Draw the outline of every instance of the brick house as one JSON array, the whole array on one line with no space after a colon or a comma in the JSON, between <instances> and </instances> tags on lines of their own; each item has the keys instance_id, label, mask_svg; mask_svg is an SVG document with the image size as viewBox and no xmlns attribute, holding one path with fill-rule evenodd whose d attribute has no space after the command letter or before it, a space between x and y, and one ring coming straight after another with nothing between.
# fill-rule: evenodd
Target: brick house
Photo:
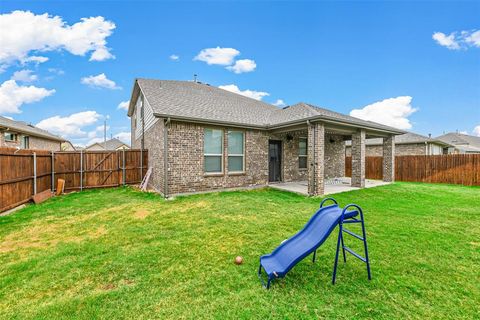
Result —
<instances>
[{"instance_id":1,"label":"brick house","mask_svg":"<svg viewBox=\"0 0 480 320\"><path fill-rule=\"evenodd\" d=\"M345 140L352 140L353 160L351 185L355 187L365 187L365 139L370 138L383 138L384 181L394 181L394 135L403 134L403 131L376 123L362 120L304 103L281 108L209 85L196 82L137 79L134 83L128 113L131 118L132 148L145 148L149 150L149 165L154 169L148 185L165 196L230 188L262 186L277 182L308 181L308 192L311 196L324 194L325 179L344 176L345 164Z\"/></svg>"},{"instance_id":2,"label":"brick house","mask_svg":"<svg viewBox=\"0 0 480 320\"><path fill-rule=\"evenodd\" d=\"M442 141L425 136L410 132L404 134L395 136L395 155L399 156L408 155L436 155L447 154L448 150L451 145ZM376 138L366 140L366 156L383 156L383 143L382 139ZM351 156L351 141L346 141L346 156Z\"/></svg>"},{"instance_id":3,"label":"brick house","mask_svg":"<svg viewBox=\"0 0 480 320\"><path fill-rule=\"evenodd\" d=\"M476 136L469 135L456 132L450 132L437 137L436 139L450 145L449 146L448 151L453 154L480 154L480 137Z\"/></svg>"},{"instance_id":4,"label":"brick house","mask_svg":"<svg viewBox=\"0 0 480 320\"><path fill-rule=\"evenodd\" d=\"M129 146L118 139L117 138L114 138L107 140L104 142L97 142L85 147L85 150L90 151L95 151L114 150L121 150L126 149L124 150L130 149L130 146Z\"/></svg>"},{"instance_id":5,"label":"brick house","mask_svg":"<svg viewBox=\"0 0 480 320\"><path fill-rule=\"evenodd\" d=\"M13 120L0 116L0 147L6 147L26 149L46 150L51 151L60 151L62 143L65 142L65 139L27 123Z\"/></svg>"}]
</instances>

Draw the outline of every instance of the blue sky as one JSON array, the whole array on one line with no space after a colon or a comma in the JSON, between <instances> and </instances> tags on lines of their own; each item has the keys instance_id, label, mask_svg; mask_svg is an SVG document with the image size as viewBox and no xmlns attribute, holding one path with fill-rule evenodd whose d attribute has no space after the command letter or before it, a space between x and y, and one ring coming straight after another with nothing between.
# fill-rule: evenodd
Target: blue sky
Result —
<instances>
[{"instance_id":1,"label":"blue sky","mask_svg":"<svg viewBox=\"0 0 480 320\"><path fill-rule=\"evenodd\" d=\"M129 98L134 77L166 79L191 80L196 73L200 81L215 85L267 93L261 100L271 103L283 102L287 105L303 101L344 113L358 116L434 136L457 130L480 135L480 31L480 2L358 2L205 2L185 2L95 1L49 2L0 1L0 9L4 23L0 29L0 40L9 44L0 43L0 61L3 71L0 75L0 114L36 124L67 137L77 144L85 144L101 138L102 132L96 129L108 115L109 134L127 139L130 123L125 110L116 107ZM220 56L193 59L204 49L218 48ZM65 23L47 31L42 32L42 23L49 24L55 15ZM68 30L58 31L83 21L90 26L83 31ZM28 11L32 14L18 13L23 19L8 20L15 10ZM25 97L15 96L22 88L32 86L43 90L24 91ZM41 63L29 61L32 56L49 58ZM90 44L83 44L79 35L92 39ZM240 73L235 73L232 67L240 60L238 65ZM108 35L96 32L95 28L107 31ZM50 15L42 20L37 16L46 13ZM230 61L215 64L222 58ZM64 37L60 41L55 30ZM85 21L89 17L104 17ZM171 55L179 56L173 61Z\"/></svg>"}]
</instances>

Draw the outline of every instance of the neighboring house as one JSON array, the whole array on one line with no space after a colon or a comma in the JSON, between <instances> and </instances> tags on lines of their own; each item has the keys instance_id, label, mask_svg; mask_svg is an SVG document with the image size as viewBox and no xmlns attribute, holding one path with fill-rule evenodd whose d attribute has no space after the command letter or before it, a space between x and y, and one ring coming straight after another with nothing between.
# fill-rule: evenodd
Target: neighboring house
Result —
<instances>
[{"instance_id":1,"label":"neighboring house","mask_svg":"<svg viewBox=\"0 0 480 320\"><path fill-rule=\"evenodd\" d=\"M459 154L474 153L480 153L480 137L457 133L452 132L436 137L436 139L442 141L451 145L449 149L449 153Z\"/></svg>"},{"instance_id":2,"label":"neighboring house","mask_svg":"<svg viewBox=\"0 0 480 320\"><path fill-rule=\"evenodd\" d=\"M64 151L75 151L77 150L75 146L69 141L66 141L61 144L61 150Z\"/></svg>"},{"instance_id":3,"label":"neighboring house","mask_svg":"<svg viewBox=\"0 0 480 320\"><path fill-rule=\"evenodd\" d=\"M98 151L111 150L115 150L130 149L130 146L122 142L118 139L117 138L113 138L113 139L108 140L105 142L98 142L90 145L85 148L85 150L90 151Z\"/></svg>"},{"instance_id":4,"label":"neighboring house","mask_svg":"<svg viewBox=\"0 0 480 320\"><path fill-rule=\"evenodd\" d=\"M27 123L13 120L0 116L0 147L8 147L26 149L46 150L53 151L61 151L61 145L65 140L65 139Z\"/></svg>"},{"instance_id":5,"label":"neighboring house","mask_svg":"<svg viewBox=\"0 0 480 320\"><path fill-rule=\"evenodd\" d=\"M325 179L345 176L345 141L353 139L352 186L365 187L365 138L383 138L386 157L384 157L384 181L394 181L393 136L405 132L394 128L356 118L304 103L299 103L282 109L266 103L198 82L137 79L134 84L128 111L132 128L132 147L149 149L149 164L154 170L148 185L166 196L177 194L208 191L219 189L266 185L273 182L308 181L308 191L310 195L324 194Z\"/></svg>"},{"instance_id":6,"label":"neighboring house","mask_svg":"<svg viewBox=\"0 0 480 320\"><path fill-rule=\"evenodd\" d=\"M404 134L395 136L395 155L399 156L408 155L437 155L446 154L451 145L447 143L421 135L409 132ZM375 138L366 140L366 156L382 156L383 154L382 139ZM346 156L351 156L351 141L346 141Z\"/></svg>"}]
</instances>

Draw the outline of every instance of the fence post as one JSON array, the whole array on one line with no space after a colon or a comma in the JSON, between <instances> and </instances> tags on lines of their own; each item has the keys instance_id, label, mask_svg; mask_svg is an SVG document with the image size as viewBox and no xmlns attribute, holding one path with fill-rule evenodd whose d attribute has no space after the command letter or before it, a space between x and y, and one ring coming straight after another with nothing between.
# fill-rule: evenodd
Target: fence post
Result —
<instances>
[{"instance_id":1,"label":"fence post","mask_svg":"<svg viewBox=\"0 0 480 320\"><path fill-rule=\"evenodd\" d=\"M123 149L122 155L123 161L122 160L123 164L122 166L123 172L123 184L125 187L126 181L126 176L125 159L125 149Z\"/></svg>"},{"instance_id":2,"label":"fence post","mask_svg":"<svg viewBox=\"0 0 480 320\"><path fill-rule=\"evenodd\" d=\"M140 181L143 181L143 176L142 178L143 172L143 150L141 147L140 152Z\"/></svg>"},{"instance_id":3,"label":"fence post","mask_svg":"<svg viewBox=\"0 0 480 320\"><path fill-rule=\"evenodd\" d=\"M80 150L80 191L84 190L83 189L83 150Z\"/></svg>"},{"instance_id":4,"label":"fence post","mask_svg":"<svg viewBox=\"0 0 480 320\"><path fill-rule=\"evenodd\" d=\"M54 168L54 151L52 151L51 154L51 191L54 192L55 190L54 173L55 175Z\"/></svg>"},{"instance_id":5,"label":"fence post","mask_svg":"<svg viewBox=\"0 0 480 320\"><path fill-rule=\"evenodd\" d=\"M36 154L37 153L33 152L33 194L36 195L37 193L37 168L36 164L37 160L36 158Z\"/></svg>"}]
</instances>

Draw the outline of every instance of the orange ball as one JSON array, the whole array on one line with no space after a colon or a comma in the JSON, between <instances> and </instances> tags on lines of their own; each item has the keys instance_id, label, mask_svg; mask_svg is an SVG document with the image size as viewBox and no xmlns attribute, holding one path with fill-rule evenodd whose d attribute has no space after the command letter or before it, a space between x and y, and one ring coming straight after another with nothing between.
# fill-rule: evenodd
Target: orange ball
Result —
<instances>
[{"instance_id":1,"label":"orange ball","mask_svg":"<svg viewBox=\"0 0 480 320\"><path fill-rule=\"evenodd\" d=\"M241 265L243 262L243 257L239 256L237 256L234 261L236 263L234 264Z\"/></svg>"}]
</instances>

